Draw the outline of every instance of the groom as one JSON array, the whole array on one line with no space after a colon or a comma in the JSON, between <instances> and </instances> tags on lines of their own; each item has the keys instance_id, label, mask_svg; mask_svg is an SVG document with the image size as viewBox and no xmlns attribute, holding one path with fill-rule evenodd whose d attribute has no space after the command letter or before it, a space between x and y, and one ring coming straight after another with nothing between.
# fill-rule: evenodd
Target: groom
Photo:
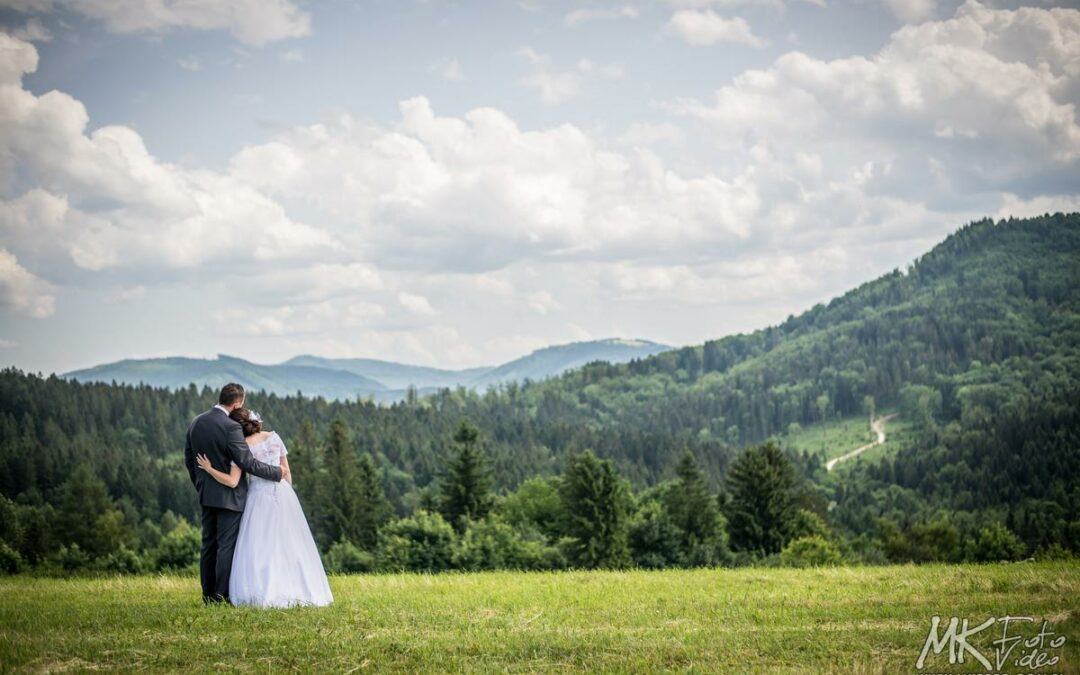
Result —
<instances>
[{"instance_id":1,"label":"groom","mask_svg":"<svg viewBox=\"0 0 1080 675\"><path fill-rule=\"evenodd\" d=\"M230 461L248 473L275 482L282 480L282 469L256 460L249 449L239 424L229 416L232 411L243 406L245 393L242 385L231 383L223 387L219 396L219 403L193 420L187 432L185 450L185 463L192 482L199 493L201 507L202 543L200 566L203 599L206 603L228 601L230 576L235 545L247 494L247 481L243 476L235 488L230 488L217 482L205 472L196 469L196 454L205 454L215 468L228 473Z\"/></svg>"}]
</instances>

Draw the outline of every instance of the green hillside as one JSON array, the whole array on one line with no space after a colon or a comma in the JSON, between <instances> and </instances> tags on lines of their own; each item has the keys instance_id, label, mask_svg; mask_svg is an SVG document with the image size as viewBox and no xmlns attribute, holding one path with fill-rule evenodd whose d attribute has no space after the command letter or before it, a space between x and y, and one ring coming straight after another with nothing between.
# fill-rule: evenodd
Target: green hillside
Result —
<instances>
[{"instance_id":1,"label":"green hillside","mask_svg":"<svg viewBox=\"0 0 1080 675\"><path fill-rule=\"evenodd\" d=\"M382 407L371 402L253 394L249 400L295 449L301 494L324 552L344 536L364 550L339 549L335 554L343 569L605 566L666 566L775 560L780 550L807 536L819 555L856 562L989 560L1080 552L1080 272L1080 213L966 225L904 270L896 270L775 326L618 364L597 362L544 381L509 383L484 392L456 388ZM157 525L168 512L194 521L193 494L177 455L189 419L214 401L213 390L136 388L45 379L7 369L0 378L0 502L17 525L0 539L25 560L63 566L68 543L97 544L79 534L88 494L97 494L95 512L112 520L145 565L162 565L158 538L172 530ZM825 472L820 450L805 447L790 433L868 415L869 410L898 412L903 437L836 472ZM463 447L454 439L464 416L476 426L483 465L467 469L488 476L492 494L482 496L483 512L459 513L439 501ZM366 482L366 493L387 499L386 521L355 531L333 518L335 495ZM411 537L439 542L440 556L403 559L394 542ZM748 503L775 498L781 510L763 524ZM708 516L705 521L687 516L689 502ZM772 437L786 452L758 447ZM584 544L592 536L609 537L601 547ZM580 525L608 519L596 533Z\"/></svg>"}]
</instances>

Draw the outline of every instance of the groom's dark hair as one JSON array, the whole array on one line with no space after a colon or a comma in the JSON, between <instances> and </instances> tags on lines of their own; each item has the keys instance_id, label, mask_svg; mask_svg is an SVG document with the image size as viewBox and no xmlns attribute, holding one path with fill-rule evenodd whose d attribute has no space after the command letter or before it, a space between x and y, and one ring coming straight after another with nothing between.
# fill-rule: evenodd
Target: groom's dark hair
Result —
<instances>
[{"instance_id":1,"label":"groom's dark hair","mask_svg":"<svg viewBox=\"0 0 1080 675\"><path fill-rule=\"evenodd\" d=\"M245 392L243 386L237 383L229 383L222 388L219 397L219 404L223 406L231 405L239 401L244 398Z\"/></svg>"}]
</instances>

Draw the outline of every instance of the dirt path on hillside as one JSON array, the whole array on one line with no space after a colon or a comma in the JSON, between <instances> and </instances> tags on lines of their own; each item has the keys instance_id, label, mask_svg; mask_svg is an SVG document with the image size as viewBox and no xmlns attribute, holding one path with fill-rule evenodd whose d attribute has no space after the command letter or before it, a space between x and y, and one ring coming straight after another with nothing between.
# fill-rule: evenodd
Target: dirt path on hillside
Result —
<instances>
[{"instance_id":1,"label":"dirt path on hillside","mask_svg":"<svg viewBox=\"0 0 1080 675\"><path fill-rule=\"evenodd\" d=\"M877 434L877 440L838 457L832 459L827 462L825 466L827 471L832 471L836 464L853 458L871 448L884 443L886 439L885 428L885 422L889 421L897 416L897 412L889 415L875 419L871 425L871 429Z\"/></svg>"}]
</instances>

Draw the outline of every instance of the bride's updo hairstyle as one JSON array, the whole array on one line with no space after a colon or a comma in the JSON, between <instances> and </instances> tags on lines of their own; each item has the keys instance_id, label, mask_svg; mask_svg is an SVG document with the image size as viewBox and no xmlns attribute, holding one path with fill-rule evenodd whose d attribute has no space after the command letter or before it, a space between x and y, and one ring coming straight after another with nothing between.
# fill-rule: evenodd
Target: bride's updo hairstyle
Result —
<instances>
[{"instance_id":1,"label":"bride's updo hairstyle","mask_svg":"<svg viewBox=\"0 0 1080 675\"><path fill-rule=\"evenodd\" d=\"M230 418L237 422L241 425L242 431L246 438L262 431L262 424L260 416L249 409L241 407L234 410L230 413Z\"/></svg>"}]
</instances>

